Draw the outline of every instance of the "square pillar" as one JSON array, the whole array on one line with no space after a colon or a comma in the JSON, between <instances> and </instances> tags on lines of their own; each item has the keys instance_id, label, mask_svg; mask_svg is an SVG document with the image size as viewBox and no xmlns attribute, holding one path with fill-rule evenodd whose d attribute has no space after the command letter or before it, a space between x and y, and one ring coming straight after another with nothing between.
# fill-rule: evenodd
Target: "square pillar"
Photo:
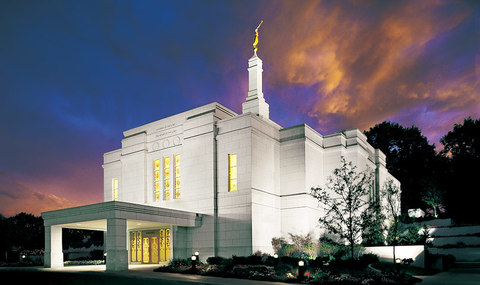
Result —
<instances>
[{"instance_id":1,"label":"square pillar","mask_svg":"<svg viewBox=\"0 0 480 285\"><path fill-rule=\"evenodd\" d=\"M58 226L45 226L45 246L44 263L44 267L49 268L60 268L64 266L63 252L62 247L62 227Z\"/></svg>"},{"instance_id":2,"label":"square pillar","mask_svg":"<svg viewBox=\"0 0 480 285\"><path fill-rule=\"evenodd\" d=\"M117 271L128 270L128 261L127 238L127 226L126 219L114 218L108 218L107 221L106 246L107 255L106 258L106 271Z\"/></svg>"}]
</instances>

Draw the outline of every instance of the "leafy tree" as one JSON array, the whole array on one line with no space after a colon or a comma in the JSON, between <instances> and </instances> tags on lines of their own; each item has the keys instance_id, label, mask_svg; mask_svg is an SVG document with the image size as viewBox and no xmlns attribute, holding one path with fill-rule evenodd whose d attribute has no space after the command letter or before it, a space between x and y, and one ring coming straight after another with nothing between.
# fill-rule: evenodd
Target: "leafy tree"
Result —
<instances>
[{"instance_id":1,"label":"leafy tree","mask_svg":"<svg viewBox=\"0 0 480 285\"><path fill-rule=\"evenodd\" d=\"M442 206L444 202L443 196L443 192L441 192L438 188L434 187L429 187L423 195L422 197L422 201L426 204L433 209L435 219L436 218L437 218Z\"/></svg>"},{"instance_id":2,"label":"leafy tree","mask_svg":"<svg viewBox=\"0 0 480 285\"><path fill-rule=\"evenodd\" d=\"M456 159L463 158L476 160L480 159L480 119L473 120L470 116L464 120L463 124L455 124L453 130L448 132L445 136L441 138L440 142L444 145L444 149L441 152L441 154L446 155L451 155L451 159Z\"/></svg>"},{"instance_id":3,"label":"leafy tree","mask_svg":"<svg viewBox=\"0 0 480 285\"><path fill-rule=\"evenodd\" d=\"M6 262L7 257L6 253L9 247L9 239L10 241L9 235L8 220L4 216L0 214L0 260L5 259Z\"/></svg>"},{"instance_id":4,"label":"leafy tree","mask_svg":"<svg viewBox=\"0 0 480 285\"><path fill-rule=\"evenodd\" d=\"M367 246L379 246L384 245L385 240L384 233L385 228L384 225L385 219L385 215L382 213L381 208L379 201L372 202L364 213L364 221L362 227L362 243Z\"/></svg>"},{"instance_id":5,"label":"leafy tree","mask_svg":"<svg viewBox=\"0 0 480 285\"><path fill-rule=\"evenodd\" d=\"M429 144L427 138L421 134L421 131L415 126L405 128L397 123L386 121L376 125L368 131L365 131L368 141L372 146L381 150L387 156L387 168L391 174L399 180L402 184L401 200L403 213L410 208L417 208L422 206L421 197L422 190L433 184L438 186L437 177L440 176L438 167L439 161L436 155L435 146Z\"/></svg>"},{"instance_id":6,"label":"leafy tree","mask_svg":"<svg viewBox=\"0 0 480 285\"><path fill-rule=\"evenodd\" d=\"M372 188L373 176L371 171L366 171L358 172L356 167L350 162L346 162L345 158L341 156L341 167L333 170L333 175L327 178L327 182L325 187L311 188L311 195L318 200L325 210L325 214L319 220L320 224L330 233L337 235L348 243L350 249L350 253L352 260L354 257L354 251L355 245L361 241L362 226L366 217L364 213L369 203L369 193Z\"/></svg>"},{"instance_id":7,"label":"leafy tree","mask_svg":"<svg viewBox=\"0 0 480 285\"><path fill-rule=\"evenodd\" d=\"M472 223L480 223L480 215L478 215L478 204L477 199L473 198L480 191L480 187L477 181L478 169L480 162L480 119L473 119L469 117L464 120L463 124L455 124L453 130L448 132L440 141L445 148L439 153L447 159L447 165L449 170L444 177L443 184L447 186L445 200L446 208L449 213L457 222Z\"/></svg>"},{"instance_id":8,"label":"leafy tree","mask_svg":"<svg viewBox=\"0 0 480 285\"><path fill-rule=\"evenodd\" d=\"M32 214L22 212L12 217L8 218L9 236L11 245L21 249L40 249L44 247L44 230L43 219Z\"/></svg>"},{"instance_id":9,"label":"leafy tree","mask_svg":"<svg viewBox=\"0 0 480 285\"><path fill-rule=\"evenodd\" d=\"M393 248L393 262L395 263L396 256L395 253L395 247L398 242L400 230L401 230L399 225L400 223L401 210L400 203L400 189L391 179L386 181L381 192L381 199L385 202L386 206L386 217L390 222L390 226L388 232L388 240Z\"/></svg>"}]
</instances>

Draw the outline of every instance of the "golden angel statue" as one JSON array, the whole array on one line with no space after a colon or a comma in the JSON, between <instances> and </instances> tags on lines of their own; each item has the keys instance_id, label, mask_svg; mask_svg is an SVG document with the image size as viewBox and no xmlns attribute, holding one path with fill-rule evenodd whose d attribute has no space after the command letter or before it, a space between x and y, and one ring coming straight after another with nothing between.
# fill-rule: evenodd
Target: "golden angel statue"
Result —
<instances>
[{"instance_id":1,"label":"golden angel statue","mask_svg":"<svg viewBox=\"0 0 480 285\"><path fill-rule=\"evenodd\" d=\"M255 30L255 39L253 43L253 49L255 54L256 54L258 41L258 30L263 22L263 20L261 20L261 21Z\"/></svg>"}]
</instances>

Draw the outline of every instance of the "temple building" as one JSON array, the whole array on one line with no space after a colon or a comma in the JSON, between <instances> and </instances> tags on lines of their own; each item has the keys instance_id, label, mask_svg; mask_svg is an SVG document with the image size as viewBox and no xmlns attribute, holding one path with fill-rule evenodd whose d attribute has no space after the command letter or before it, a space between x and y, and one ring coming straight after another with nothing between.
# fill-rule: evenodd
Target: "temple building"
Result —
<instances>
[{"instance_id":1,"label":"temple building","mask_svg":"<svg viewBox=\"0 0 480 285\"><path fill-rule=\"evenodd\" d=\"M127 270L129 264L158 264L176 257L187 258L197 250L203 260L210 256L247 256L257 251L273 253L271 242L273 237L288 237L288 233L303 234L311 232L318 238L322 232L318 220L323 213L315 199L310 196L311 187L322 186L335 168L339 167L342 156L362 169L370 168L376 175L370 199L378 198L379 188L387 178L399 182L388 173L384 154L370 145L362 132L357 129L346 130L325 136L305 124L283 127L269 119L269 108L262 90L262 61L255 53L248 61L248 93L240 115L218 103L212 103L124 131L121 148L104 154L104 202L95 204L41 213L45 223L45 267L63 267L62 228L88 229L106 231L105 247L107 255L106 270Z\"/></svg>"}]
</instances>

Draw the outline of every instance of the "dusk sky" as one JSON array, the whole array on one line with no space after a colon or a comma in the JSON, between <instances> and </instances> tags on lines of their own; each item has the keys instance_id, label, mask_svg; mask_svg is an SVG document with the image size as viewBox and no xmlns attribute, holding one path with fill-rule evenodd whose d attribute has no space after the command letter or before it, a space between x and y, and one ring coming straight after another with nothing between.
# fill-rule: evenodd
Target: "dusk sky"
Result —
<instances>
[{"instance_id":1,"label":"dusk sky","mask_svg":"<svg viewBox=\"0 0 480 285\"><path fill-rule=\"evenodd\" d=\"M247 60L251 57L255 26L263 19L257 53L263 61L263 90L270 107L270 118L284 127L306 123L324 135L348 128L359 128L362 132L385 120L395 121L405 126L417 125L428 139L438 147L440 138L466 117L480 118L480 1L244 1L24 1L5 0L0 3L0 212L7 217L23 211L37 215L44 211L103 201L103 153L121 148L122 131L216 101L240 114L248 85Z\"/></svg>"}]
</instances>

